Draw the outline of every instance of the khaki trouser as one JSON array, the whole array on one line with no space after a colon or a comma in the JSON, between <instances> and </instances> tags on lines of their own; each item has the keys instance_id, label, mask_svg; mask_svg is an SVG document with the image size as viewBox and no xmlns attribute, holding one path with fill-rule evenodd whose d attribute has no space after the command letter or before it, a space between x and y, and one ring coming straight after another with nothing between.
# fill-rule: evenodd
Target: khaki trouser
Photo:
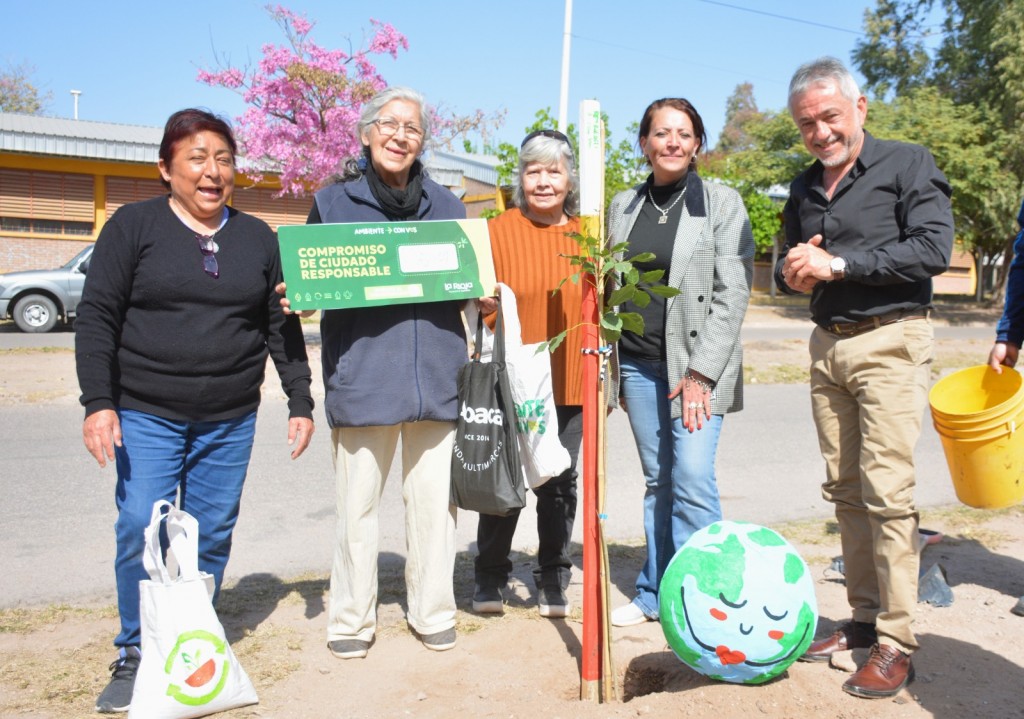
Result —
<instances>
[{"instance_id":1,"label":"khaki trouser","mask_svg":"<svg viewBox=\"0 0 1024 719\"><path fill-rule=\"evenodd\" d=\"M421 421L390 426L333 429L332 435L336 482L337 518L336 540L330 586L328 641L347 639L372 640L376 624L378 541L379 537L378 510L385 481L401 436L407 555L405 570L409 625L422 636L455 627L456 607L453 584L455 549L456 508L450 504L450 470L455 422Z\"/></svg>"},{"instance_id":2,"label":"khaki trouser","mask_svg":"<svg viewBox=\"0 0 1024 719\"><path fill-rule=\"evenodd\" d=\"M855 621L875 623L880 641L909 653L919 647L911 627L917 600L919 562L918 543L918 518L913 495L915 480L913 454L919 435L929 384L929 367L933 356L934 332L928 319L919 319L887 325L856 336L840 337L816 327L810 340L812 410L828 475L822 489L824 498L833 503L841 535L848 598Z\"/></svg>"}]
</instances>

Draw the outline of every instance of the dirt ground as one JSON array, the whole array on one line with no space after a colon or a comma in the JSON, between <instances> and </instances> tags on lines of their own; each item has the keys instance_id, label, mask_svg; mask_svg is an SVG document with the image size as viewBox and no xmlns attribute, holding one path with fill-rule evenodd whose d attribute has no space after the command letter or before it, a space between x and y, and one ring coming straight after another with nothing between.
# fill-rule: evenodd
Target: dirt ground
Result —
<instances>
[{"instance_id":1,"label":"dirt ground","mask_svg":"<svg viewBox=\"0 0 1024 719\"><path fill-rule=\"evenodd\" d=\"M668 648L658 622L611 631L616 699L602 704L579 701L582 621L580 571L568 591L575 608L567 620L540 619L528 586L531 558L518 555L504 616L475 616L469 606L472 583L471 557L459 556L455 590L459 601L457 647L445 653L428 652L409 632L404 621L404 586L399 571L391 570L381 577L378 636L366 660L336 660L324 644L326 576L296 577L251 576L224 591L219 611L232 645L258 690L261 704L225 713L233 717L294 717L308 719L344 717L551 717L786 717L901 718L1024 717L1021 688L1024 684L1024 619L1009 612L1024 591L1024 512L1019 508L995 512L955 509L924 514L923 524L946 534L943 541L923 551L922 566L941 565L955 596L951 606L940 608L920 603L916 629L923 648L915 657L916 681L892 699L871 701L848 696L839 689L848 674L829 665L797 663L777 679L759 687L717 683L687 668ZM89 716L102 685L117 621L113 607L63 606L0 611L0 717L55 719ZM849 615L842 578L828 567L839 550L834 526L827 521L776 527L800 550L815 578L821 634ZM611 545L613 607L624 601L642 556L640 547Z\"/></svg>"},{"instance_id":2,"label":"dirt ground","mask_svg":"<svg viewBox=\"0 0 1024 719\"><path fill-rule=\"evenodd\" d=\"M405 591L400 569L389 568L380 575L379 632L366 660L334 660L324 645L327 573L299 577L249 576L224 590L219 611L232 645L258 690L261 704L224 714L233 717L544 717L548 718L661 716L729 717L1024 717L1024 619L1009 611L1024 593L1024 507L1005 510L984 512L957 507L923 513L922 525L944 533L944 540L923 550L921 567L942 566L955 599L948 608L919 604L916 629L923 648L915 657L917 680L893 699L872 701L850 697L840 690L846 671L828 665L797 663L778 679L761 686L747 687L714 682L692 671L671 654L658 622L612 630L613 676L617 699L608 703L580 702L581 615L581 547L574 547L577 569L569 593L575 609L567 620L540 619L529 581L532 557L518 554L504 616L476 616L468 604L472 589L472 557L460 554L455 573L459 636L457 648L443 653L428 652L409 632L404 621ZM113 606L64 606L0 609L0 717L70 718L93 715L93 701L108 677L103 670L111 658L109 642L118 622ZM4 352L0 385L0 405L29 402L75 402L76 390L71 352ZM849 616L842 577L829 566L840 550L833 522L811 521L775 527L798 548L816 578L820 636ZM747 364L767 380L779 374L766 368L806 365L805 343L769 342L747 347ZM611 545L612 607L626 601L643 555L640 546ZM986 344L960 342L939 349L938 363L968 356L977 364Z\"/></svg>"}]
</instances>

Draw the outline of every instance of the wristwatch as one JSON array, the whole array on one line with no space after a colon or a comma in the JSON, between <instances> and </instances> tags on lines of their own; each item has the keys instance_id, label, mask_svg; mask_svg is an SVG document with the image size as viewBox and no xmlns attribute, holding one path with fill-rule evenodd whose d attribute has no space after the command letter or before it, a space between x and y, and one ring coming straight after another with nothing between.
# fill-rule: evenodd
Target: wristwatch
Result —
<instances>
[{"instance_id":1,"label":"wristwatch","mask_svg":"<svg viewBox=\"0 0 1024 719\"><path fill-rule=\"evenodd\" d=\"M830 261L830 267L832 274L832 281L839 281L844 279L846 274L846 262L844 258L835 255Z\"/></svg>"}]
</instances>

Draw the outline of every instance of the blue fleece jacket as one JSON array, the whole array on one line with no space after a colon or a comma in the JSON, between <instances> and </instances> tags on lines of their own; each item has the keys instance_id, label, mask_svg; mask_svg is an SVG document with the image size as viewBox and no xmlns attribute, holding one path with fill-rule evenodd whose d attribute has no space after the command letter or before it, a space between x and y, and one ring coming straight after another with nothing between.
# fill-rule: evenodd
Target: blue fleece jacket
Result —
<instances>
[{"instance_id":1,"label":"blue fleece jacket","mask_svg":"<svg viewBox=\"0 0 1024 719\"><path fill-rule=\"evenodd\" d=\"M454 421L457 417L457 372L467 362L467 342L460 313L462 302L451 301L324 311L321 323L322 351L326 414L330 427L382 426L421 420ZM329 186L316 193L311 222L318 216L322 223L381 222L390 220L372 194L365 178ZM422 197L415 220L465 219L465 207L450 191L425 177Z\"/></svg>"}]
</instances>

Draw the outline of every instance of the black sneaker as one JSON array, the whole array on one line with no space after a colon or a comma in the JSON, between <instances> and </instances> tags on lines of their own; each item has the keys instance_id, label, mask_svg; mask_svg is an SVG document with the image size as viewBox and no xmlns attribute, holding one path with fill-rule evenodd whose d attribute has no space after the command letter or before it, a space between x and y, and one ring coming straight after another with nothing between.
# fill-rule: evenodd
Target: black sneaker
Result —
<instances>
[{"instance_id":1,"label":"black sneaker","mask_svg":"<svg viewBox=\"0 0 1024 719\"><path fill-rule=\"evenodd\" d=\"M568 616L571 611L571 605L564 592L560 587L546 587L540 589L538 599L540 616L550 618L563 618Z\"/></svg>"},{"instance_id":2,"label":"black sneaker","mask_svg":"<svg viewBox=\"0 0 1024 719\"><path fill-rule=\"evenodd\" d=\"M141 657L140 649L134 646L122 647L119 657L108 667L113 676L97 700L95 710L100 713L116 713L127 712L130 706L137 673Z\"/></svg>"},{"instance_id":3,"label":"black sneaker","mask_svg":"<svg viewBox=\"0 0 1024 719\"><path fill-rule=\"evenodd\" d=\"M473 611L482 614L503 614L503 598L499 587L484 587L477 585L474 594L472 604Z\"/></svg>"}]
</instances>

